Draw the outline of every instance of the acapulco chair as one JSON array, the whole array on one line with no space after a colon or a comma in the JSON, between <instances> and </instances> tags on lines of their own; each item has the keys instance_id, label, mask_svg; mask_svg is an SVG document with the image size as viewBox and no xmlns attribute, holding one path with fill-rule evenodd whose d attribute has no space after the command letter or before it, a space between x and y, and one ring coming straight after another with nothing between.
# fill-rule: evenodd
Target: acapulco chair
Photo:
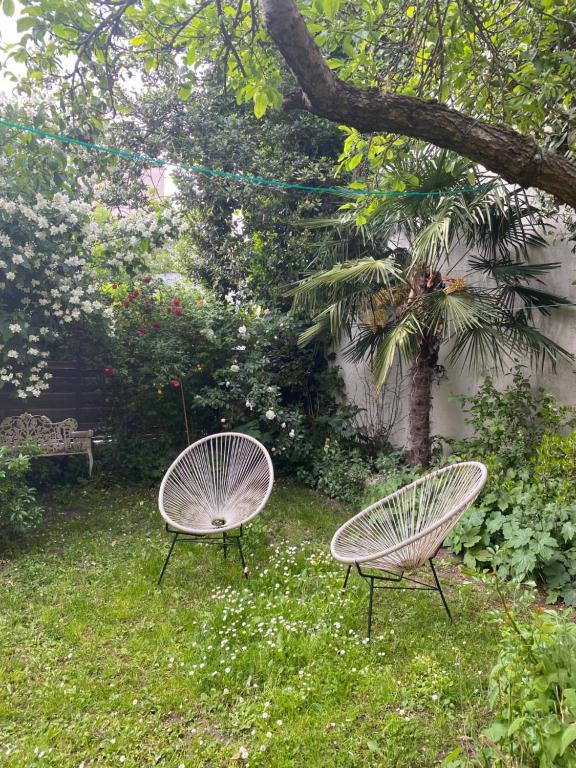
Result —
<instances>
[{"instance_id":1,"label":"acapulco chair","mask_svg":"<svg viewBox=\"0 0 576 768\"><path fill-rule=\"evenodd\" d=\"M247 569L243 554L241 540L244 524L256 516L265 506L272 490L274 474L271 458L265 447L253 437L239 433L227 432L205 437L185 449L170 466L162 481L159 492L159 510L166 524L166 530L174 536L158 580L160 585L176 542L222 544L226 560L229 544L235 544L238 548L244 575L247 579Z\"/></svg>"},{"instance_id":2,"label":"acapulco chair","mask_svg":"<svg viewBox=\"0 0 576 768\"><path fill-rule=\"evenodd\" d=\"M433 559L445 538L473 503L486 483L488 472L483 464L471 461L454 464L429 474L371 505L349 520L336 531L331 543L331 553L336 560L348 566L343 588L347 585L352 566L356 567L357 573L369 582L368 638L371 634L374 589L419 589L438 591L451 622L453 620L434 567ZM429 561L434 583L429 583L405 574L423 565Z\"/></svg>"}]
</instances>

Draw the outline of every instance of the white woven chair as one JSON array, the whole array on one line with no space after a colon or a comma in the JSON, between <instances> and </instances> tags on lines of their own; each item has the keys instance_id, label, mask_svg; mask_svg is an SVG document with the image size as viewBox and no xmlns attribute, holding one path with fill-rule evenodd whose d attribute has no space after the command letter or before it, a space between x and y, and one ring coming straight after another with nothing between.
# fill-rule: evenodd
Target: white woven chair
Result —
<instances>
[{"instance_id":1,"label":"white woven chair","mask_svg":"<svg viewBox=\"0 0 576 768\"><path fill-rule=\"evenodd\" d=\"M433 559L445 538L478 496L487 481L487 469L483 464L476 462L461 462L431 473L366 508L339 528L332 539L331 552L336 560L348 566L344 583L345 589L353 564L361 576L369 581L368 637L371 633L374 588L424 589L438 591L450 619L452 618L433 564ZM430 565L435 583L430 584L404 574L424 565L427 560ZM398 582L413 582L414 586Z\"/></svg>"},{"instance_id":2,"label":"white woven chair","mask_svg":"<svg viewBox=\"0 0 576 768\"><path fill-rule=\"evenodd\" d=\"M170 466L161 483L159 494L159 510L166 523L166 530L175 534L158 580L161 581L177 541L222 544L226 559L228 542L237 544L245 577L247 572L241 544L243 525L257 515L267 503L274 481L273 467L269 453L259 441L245 434L229 432L205 437L185 449Z\"/></svg>"}]
</instances>

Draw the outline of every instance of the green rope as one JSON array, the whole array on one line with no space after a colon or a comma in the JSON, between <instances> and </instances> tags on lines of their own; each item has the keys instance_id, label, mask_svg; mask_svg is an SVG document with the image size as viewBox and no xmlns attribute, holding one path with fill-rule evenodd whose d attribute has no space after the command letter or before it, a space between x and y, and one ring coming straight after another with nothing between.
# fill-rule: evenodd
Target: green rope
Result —
<instances>
[{"instance_id":1,"label":"green rope","mask_svg":"<svg viewBox=\"0 0 576 768\"><path fill-rule=\"evenodd\" d=\"M61 143L78 146L95 151L156 166L169 166L182 170L251 184L262 185L278 188L313 192L319 194L332 194L349 196L408 197L449 196L483 192L493 188L493 182L476 187L425 191L405 191L370 189L359 189L336 187L322 187L279 180L252 175L229 172L193 164L177 163L114 147L97 144L69 136L59 134L39 128L6 120L0 118L0 125Z\"/></svg>"}]
</instances>

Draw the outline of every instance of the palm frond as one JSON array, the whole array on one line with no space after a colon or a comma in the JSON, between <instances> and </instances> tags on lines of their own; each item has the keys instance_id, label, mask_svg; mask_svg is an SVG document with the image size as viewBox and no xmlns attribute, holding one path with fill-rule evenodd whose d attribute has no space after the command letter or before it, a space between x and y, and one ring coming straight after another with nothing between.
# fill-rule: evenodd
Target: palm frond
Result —
<instances>
[{"instance_id":1,"label":"palm frond","mask_svg":"<svg viewBox=\"0 0 576 768\"><path fill-rule=\"evenodd\" d=\"M565 298L549 292L540 290L530 286L519 284L508 284L506 283L497 287L494 292L499 296L498 301L511 311L516 310L526 312L529 316L534 310L549 316L550 308L574 306L572 302ZM522 301L524 306L517 307L517 300Z\"/></svg>"},{"instance_id":2,"label":"palm frond","mask_svg":"<svg viewBox=\"0 0 576 768\"><path fill-rule=\"evenodd\" d=\"M503 370L505 362L509 357L511 350L509 345L497 326L486 324L468 328L457 333L447 360L449 364L453 365L460 361L462 370L466 368L479 370L493 365L498 369Z\"/></svg>"},{"instance_id":3,"label":"palm frond","mask_svg":"<svg viewBox=\"0 0 576 768\"><path fill-rule=\"evenodd\" d=\"M410 313L406 313L398 324L390 328L388 332L381 335L375 348L372 360L372 368L375 386L379 390L383 386L396 358L402 363L416 357L420 333L420 326L417 318Z\"/></svg>"},{"instance_id":4,"label":"palm frond","mask_svg":"<svg viewBox=\"0 0 576 768\"><path fill-rule=\"evenodd\" d=\"M419 300L422 322L431 334L450 339L454 334L467 329L475 327L488 320L489 314L489 307L486 302L484 293L470 288L466 288L448 293L442 290L424 294Z\"/></svg>"},{"instance_id":5,"label":"palm frond","mask_svg":"<svg viewBox=\"0 0 576 768\"><path fill-rule=\"evenodd\" d=\"M560 262L534 263L513 261L510 259L502 259L494 260L490 258L482 256L479 256L469 259L468 264L471 270L478 271L491 277L497 282L511 282L518 281L539 280L549 272L562 266Z\"/></svg>"}]
</instances>

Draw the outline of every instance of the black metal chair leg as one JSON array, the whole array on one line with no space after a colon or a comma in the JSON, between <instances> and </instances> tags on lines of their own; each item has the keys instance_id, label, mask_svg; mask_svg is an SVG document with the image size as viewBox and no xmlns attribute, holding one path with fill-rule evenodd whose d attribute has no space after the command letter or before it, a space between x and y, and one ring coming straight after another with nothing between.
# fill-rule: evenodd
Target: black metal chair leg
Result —
<instances>
[{"instance_id":1,"label":"black metal chair leg","mask_svg":"<svg viewBox=\"0 0 576 768\"><path fill-rule=\"evenodd\" d=\"M236 539L239 551L243 572L244 578L248 579L248 573L243 553L240 537L237 537Z\"/></svg>"},{"instance_id":2,"label":"black metal chair leg","mask_svg":"<svg viewBox=\"0 0 576 768\"><path fill-rule=\"evenodd\" d=\"M345 579L343 585L342 590L343 592L346 588L350 574L352 566L353 565L349 564L347 569Z\"/></svg>"},{"instance_id":3,"label":"black metal chair leg","mask_svg":"<svg viewBox=\"0 0 576 768\"><path fill-rule=\"evenodd\" d=\"M447 602L445 598L438 578L434 566L432 559L429 560L429 561L434 578L436 585L437 591L439 592L445 609L451 622L454 623L454 620L448 606Z\"/></svg>"},{"instance_id":4,"label":"black metal chair leg","mask_svg":"<svg viewBox=\"0 0 576 768\"><path fill-rule=\"evenodd\" d=\"M223 535L223 540L224 556L225 561L227 558L227 539L226 532L224 532Z\"/></svg>"},{"instance_id":5,"label":"black metal chair leg","mask_svg":"<svg viewBox=\"0 0 576 768\"><path fill-rule=\"evenodd\" d=\"M368 632L367 636L369 640L371 636L372 620L373 605L374 585L374 578L370 576L369 604L368 617Z\"/></svg>"},{"instance_id":6,"label":"black metal chair leg","mask_svg":"<svg viewBox=\"0 0 576 768\"><path fill-rule=\"evenodd\" d=\"M174 548L176 542L178 537L178 533L175 533L166 558L163 565L157 584L160 584L166 569Z\"/></svg>"}]
</instances>

